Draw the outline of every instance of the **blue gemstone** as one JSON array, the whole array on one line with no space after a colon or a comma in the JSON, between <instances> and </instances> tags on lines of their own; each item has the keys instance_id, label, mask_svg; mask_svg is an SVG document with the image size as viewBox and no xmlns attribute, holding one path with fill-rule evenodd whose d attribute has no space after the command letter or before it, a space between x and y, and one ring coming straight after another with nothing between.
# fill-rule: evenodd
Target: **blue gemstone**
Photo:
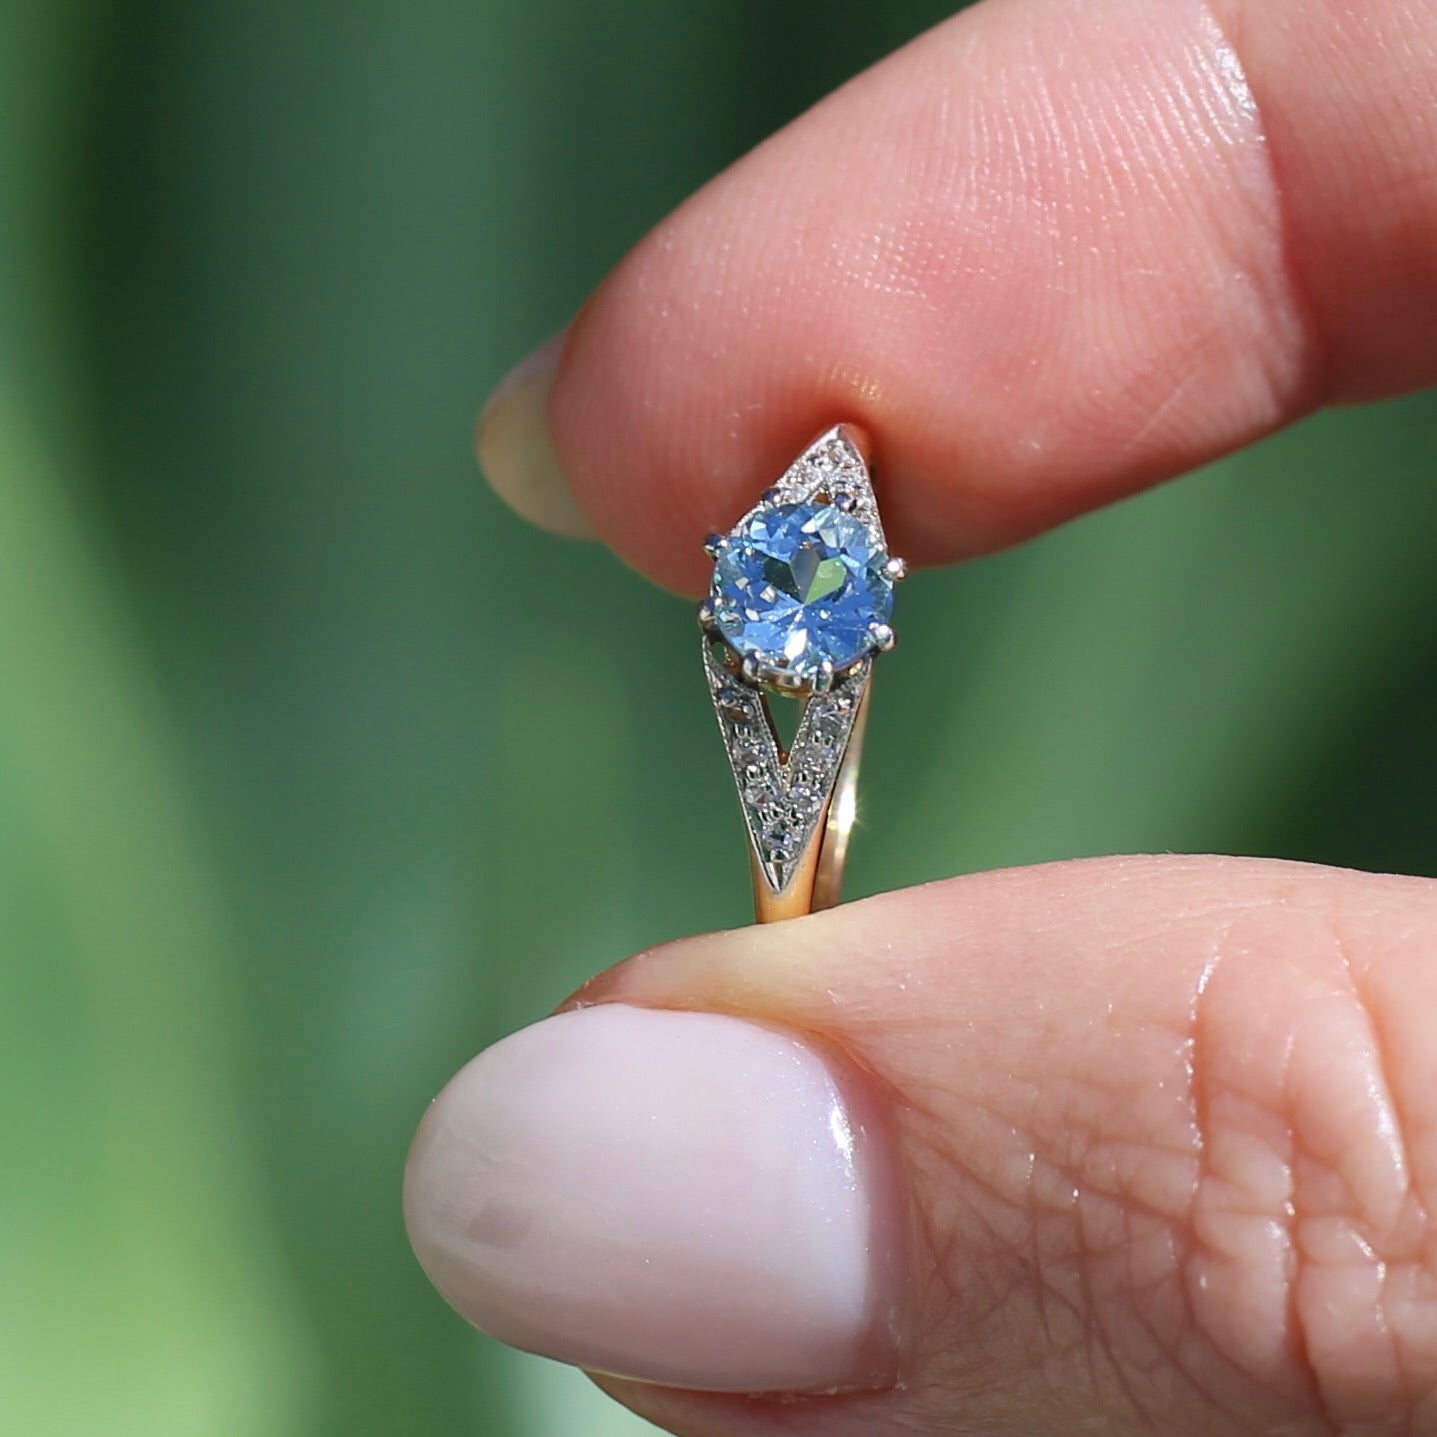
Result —
<instances>
[{"instance_id":1,"label":"blue gemstone","mask_svg":"<svg viewBox=\"0 0 1437 1437\"><path fill-rule=\"evenodd\" d=\"M841 672L875 648L870 626L891 621L894 583L885 571L888 555L861 519L827 502L763 505L724 541L717 558L712 594L715 619L722 634L741 657L752 657L761 667L811 680L826 662Z\"/></svg>"}]
</instances>

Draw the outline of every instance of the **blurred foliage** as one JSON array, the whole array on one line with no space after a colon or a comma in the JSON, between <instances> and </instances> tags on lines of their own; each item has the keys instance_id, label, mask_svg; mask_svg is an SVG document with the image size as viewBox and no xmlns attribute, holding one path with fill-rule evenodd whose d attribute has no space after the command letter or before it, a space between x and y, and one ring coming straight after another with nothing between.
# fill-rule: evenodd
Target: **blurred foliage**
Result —
<instances>
[{"instance_id":1,"label":"blurred foliage","mask_svg":"<svg viewBox=\"0 0 1437 1437\"><path fill-rule=\"evenodd\" d=\"M19 1437L618 1433L637 1429L567 1371L501 1351L447 1313L409 1258L397 1209L402 1157L424 1101L477 1047L537 1015L597 968L653 940L746 919L744 849L697 673L689 612L597 553L526 532L478 484L466 448L474 408L507 363L564 321L608 263L686 191L845 76L940 16L939 4L440 0L421 6L330 0L0 0L0 996L0 1107L7 1160L0 1196L0 1432ZM1432 872L1436 501L1430 399L1319 420L1209 473L958 572L917 578L904 595L903 648L884 668L852 887L861 892L978 867L1113 850L1219 848ZM611 664L607 633L623 632L630 681L590 701L583 744L560 686Z\"/></svg>"}]
</instances>

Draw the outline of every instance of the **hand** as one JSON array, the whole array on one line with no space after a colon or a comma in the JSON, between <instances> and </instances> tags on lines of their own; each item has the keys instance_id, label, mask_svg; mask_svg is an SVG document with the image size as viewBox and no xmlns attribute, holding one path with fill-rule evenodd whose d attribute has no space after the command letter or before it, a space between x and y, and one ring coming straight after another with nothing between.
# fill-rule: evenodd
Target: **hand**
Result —
<instances>
[{"instance_id":1,"label":"hand","mask_svg":"<svg viewBox=\"0 0 1437 1437\"><path fill-rule=\"evenodd\" d=\"M1437 1427L1437 885L1247 859L1128 858L971 876L776 926L690 940L632 960L594 983L575 1007L497 1044L453 1080L420 1129L406 1185L410 1234L429 1273L459 1310L505 1340L610 1373L601 1385L677 1434L1399 1433ZM898 553L939 564L1004 545L1226 452L1325 403L1380 397L1437 380L1437 2L1420 0L986 0L859 78L723 175L662 224L611 276L562 340L520 371L480 426L480 457L499 491L537 523L598 535L656 580L697 594L705 582L700 536L731 521L815 431L851 418L875 436L886 522Z\"/></svg>"}]
</instances>

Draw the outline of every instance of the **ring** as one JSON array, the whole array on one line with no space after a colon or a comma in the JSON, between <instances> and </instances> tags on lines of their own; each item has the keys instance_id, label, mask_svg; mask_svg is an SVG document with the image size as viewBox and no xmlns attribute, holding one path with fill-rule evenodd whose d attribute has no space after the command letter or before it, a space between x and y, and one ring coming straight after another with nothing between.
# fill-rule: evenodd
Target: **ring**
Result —
<instances>
[{"instance_id":1,"label":"ring","mask_svg":"<svg viewBox=\"0 0 1437 1437\"><path fill-rule=\"evenodd\" d=\"M857 781L875 654L894 647L891 619L895 584L906 575L905 563L889 555L870 476L867 438L857 427L842 423L818 437L726 535L709 535L704 550L716 562L710 594L700 606L704 669L744 815L750 844L756 915L761 924L836 906L857 806ZM792 741L786 749L769 703L770 694L799 701Z\"/></svg>"}]
</instances>

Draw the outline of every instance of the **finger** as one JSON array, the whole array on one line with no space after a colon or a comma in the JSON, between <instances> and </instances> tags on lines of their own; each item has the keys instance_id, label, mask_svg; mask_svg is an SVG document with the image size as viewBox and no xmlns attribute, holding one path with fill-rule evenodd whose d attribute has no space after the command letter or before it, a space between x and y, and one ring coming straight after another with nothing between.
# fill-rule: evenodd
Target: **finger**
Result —
<instances>
[{"instance_id":1,"label":"finger","mask_svg":"<svg viewBox=\"0 0 1437 1437\"><path fill-rule=\"evenodd\" d=\"M702 534L727 528L815 433L844 418L875 435L887 524L899 551L920 562L942 562L1005 544L1230 450L1330 399L1369 398L1437 378L1437 11L1431 0L1171 0L991 0L939 27L851 83L723 174L654 230L605 283L574 324L557 371L531 372L481 424L480 457L495 484L524 514L569 533L589 523L629 561L664 584L696 591L703 583Z\"/></svg>"},{"instance_id":2,"label":"finger","mask_svg":"<svg viewBox=\"0 0 1437 1437\"><path fill-rule=\"evenodd\" d=\"M1266 862L1168 858L1094 861L983 875L882 897L798 921L682 942L630 961L581 996L582 1005L499 1043L456 1078L425 1121L408 1171L408 1222L421 1261L459 1309L510 1340L639 1381L605 1383L643 1414L685 1435L1119 1432L1220 1433L1429 1431L1437 1366L1437 1291L1431 1211L1437 1168L1437 891L1431 883ZM805 1391L856 1389L835 1397L773 1400L674 1389L768 1389L777 1375Z\"/></svg>"}]
</instances>

